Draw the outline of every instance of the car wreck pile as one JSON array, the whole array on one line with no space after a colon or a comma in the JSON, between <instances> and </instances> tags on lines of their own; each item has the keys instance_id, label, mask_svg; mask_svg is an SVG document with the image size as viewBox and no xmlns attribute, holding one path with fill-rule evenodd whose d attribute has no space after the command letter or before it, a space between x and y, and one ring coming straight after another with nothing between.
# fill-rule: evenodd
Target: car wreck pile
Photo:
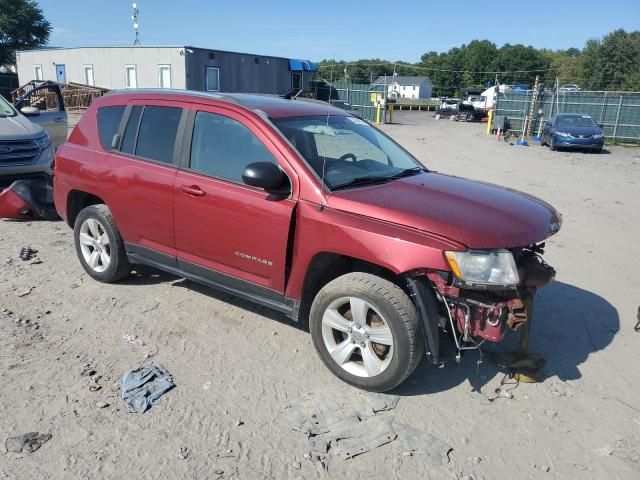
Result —
<instances>
[{"instance_id":1,"label":"car wreck pile","mask_svg":"<svg viewBox=\"0 0 640 480\"><path fill-rule=\"evenodd\" d=\"M19 220L34 220L39 219L50 220L54 220L58 218L53 201L53 191L51 183L46 179L17 180L12 183L5 189L0 191L0 218L14 219Z\"/></svg>"}]
</instances>

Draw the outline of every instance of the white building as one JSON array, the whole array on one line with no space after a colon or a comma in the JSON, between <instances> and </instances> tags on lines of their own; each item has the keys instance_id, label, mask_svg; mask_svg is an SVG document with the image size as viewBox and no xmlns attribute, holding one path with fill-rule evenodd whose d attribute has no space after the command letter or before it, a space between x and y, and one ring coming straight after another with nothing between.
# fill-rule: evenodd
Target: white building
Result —
<instances>
[{"instance_id":1,"label":"white building","mask_svg":"<svg viewBox=\"0 0 640 480\"><path fill-rule=\"evenodd\" d=\"M211 91L282 94L292 89L308 89L310 80L315 76L318 67L311 61L245 53L241 53L179 45L173 46L48 48L16 52L17 66L20 84L25 84L32 80L51 80L63 83L80 83L109 89L132 88L167 88Z\"/></svg>"},{"instance_id":2,"label":"white building","mask_svg":"<svg viewBox=\"0 0 640 480\"><path fill-rule=\"evenodd\" d=\"M373 87L386 88L388 98L404 99L427 99L431 98L432 92L432 82L428 77L412 76L399 76L380 76L372 85Z\"/></svg>"}]
</instances>

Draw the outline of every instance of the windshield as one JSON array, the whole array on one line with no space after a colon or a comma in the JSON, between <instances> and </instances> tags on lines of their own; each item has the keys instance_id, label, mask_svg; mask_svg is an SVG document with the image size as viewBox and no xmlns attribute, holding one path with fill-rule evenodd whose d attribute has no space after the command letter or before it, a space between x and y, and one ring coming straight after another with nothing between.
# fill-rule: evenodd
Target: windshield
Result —
<instances>
[{"instance_id":1,"label":"windshield","mask_svg":"<svg viewBox=\"0 0 640 480\"><path fill-rule=\"evenodd\" d=\"M12 106L0 95L0 117L8 117L6 116L12 117L16 115L16 113Z\"/></svg>"},{"instance_id":2,"label":"windshield","mask_svg":"<svg viewBox=\"0 0 640 480\"><path fill-rule=\"evenodd\" d=\"M582 116L576 115L574 116L564 116L558 117L557 122L557 127L560 128L591 127L597 126L590 116Z\"/></svg>"},{"instance_id":3,"label":"windshield","mask_svg":"<svg viewBox=\"0 0 640 480\"><path fill-rule=\"evenodd\" d=\"M319 178L323 178L326 185L331 189L389 180L403 176L420 173L424 170L411 155L390 139L361 119L349 116L330 116L321 116L286 118L273 120L276 126L316 172Z\"/></svg>"}]
</instances>

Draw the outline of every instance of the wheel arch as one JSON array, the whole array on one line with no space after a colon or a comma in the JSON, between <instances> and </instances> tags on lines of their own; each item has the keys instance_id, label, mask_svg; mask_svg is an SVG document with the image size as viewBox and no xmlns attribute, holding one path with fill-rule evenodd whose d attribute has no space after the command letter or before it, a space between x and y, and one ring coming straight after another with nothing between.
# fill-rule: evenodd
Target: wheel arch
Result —
<instances>
[{"instance_id":1,"label":"wheel arch","mask_svg":"<svg viewBox=\"0 0 640 480\"><path fill-rule=\"evenodd\" d=\"M91 193L79 190L70 190L67 196L67 222L70 227L73 228L77 216L81 210L89 206L99 204L105 204L105 202L99 197Z\"/></svg>"},{"instance_id":2,"label":"wheel arch","mask_svg":"<svg viewBox=\"0 0 640 480\"><path fill-rule=\"evenodd\" d=\"M330 252L321 252L314 255L309 264L303 281L299 317L306 320L312 303L320 289L333 280L347 273L356 272L369 273L381 277L402 288L406 293L410 294L407 283L402 275L398 275L385 267L356 257Z\"/></svg>"}]
</instances>

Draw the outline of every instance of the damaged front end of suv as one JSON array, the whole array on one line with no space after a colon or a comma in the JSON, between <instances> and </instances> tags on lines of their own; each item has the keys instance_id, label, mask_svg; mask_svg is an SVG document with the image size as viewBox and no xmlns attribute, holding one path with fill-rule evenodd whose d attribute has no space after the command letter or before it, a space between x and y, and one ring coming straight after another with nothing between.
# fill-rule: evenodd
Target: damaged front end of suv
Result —
<instances>
[{"instance_id":1,"label":"damaged front end of suv","mask_svg":"<svg viewBox=\"0 0 640 480\"><path fill-rule=\"evenodd\" d=\"M456 348L456 361L460 361L464 352L468 350L478 350L485 342L500 343L508 331L526 330L527 341L532 308L533 297L537 289L554 281L556 271L542 259L545 243L539 243L522 248L487 250L448 251L443 253L451 271L426 270L418 272L408 278L409 288L419 309L428 357L434 365L440 362L439 330L447 332ZM438 302L424 301L433 295ZM525 353L519 351L521 359Z\"/></svg>"}]
</instances>

